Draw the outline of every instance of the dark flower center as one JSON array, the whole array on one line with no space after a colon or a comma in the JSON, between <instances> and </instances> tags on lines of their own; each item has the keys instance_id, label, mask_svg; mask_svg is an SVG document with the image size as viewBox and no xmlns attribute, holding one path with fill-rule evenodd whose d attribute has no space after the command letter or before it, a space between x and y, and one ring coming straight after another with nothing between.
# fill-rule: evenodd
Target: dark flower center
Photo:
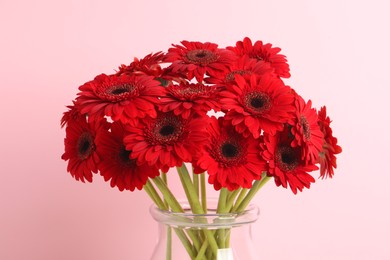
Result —
<instances>
[{"instance_id":1,"label":"dark flower center","mask_svg":"<svg viewBox=\"0 0 390 260\"><path fill-rule=\"evenodd\" d=\"M302 127L303 133L304 136L306 140L309 140L311 136L310 126L308 121L307 121L306 117L302 116L300 118L300 123Z\"/></svg>"},{"instance_id":2,"label":"dark flower center","mask_svg":"<svg viewBox=\"0 0 390 260\"><path fill-rule=\"evenodd\" d=\"M134 159L130 159L130 157L131 151L126 150L125 145L121 146L118 156L121 163L126 166L128 167L130 166L134 166L136 160Z\"/></svg>"},{"instance_id":3,"label":"dark flower center","mask_svg":"<svg viewBox=\"0 0 390 260\"><path fill-rule=\"evenodd\" d=\"M123 95L121 94L132 92L134 90L134 86L129 84L121 84L123 85L118 85L112 86L106 90L107 93L113 95Z\"/></svg>"},{"instance_id":4,"label":"dark flower center","mask_svg":"<svg viewBox=\"0 0 390 260\"><path fill-rule=\"evenodd\" d=\"M216 61L217 61L218 57L214 52L204 49L195 49L197 50L192 50L188 51L185 57L186 61L189 63L191 63L201 65L207 65Z\"/></svg>"},{"instance_id":5,"label":"dark flower center","mask_svg":"<svg viewBox=\"0 0 390 260\"><path fill-rule=\"evenodd\" d=\"M150 142L154 144L172 144L178 141L182 136L184 131L184 127L183 123L181 119L172 115L160 114L163 116L156 119L155 123L152 126L150 131L148 131L148 137Z\"/></svg>"},{"instance_id":6,"label":"dark flower center","mask_svg":"<svg viewBox=\"0 0 390 260\"><path fill-rule=\"evenodd\" d=\"M201 89L192 87L183 87L185 88L181 88L177 90L177 94L178 93L182 95L187 95L192 96L194 94L198 94L202 92Z\"/></svg>"},{"instance_id":7,"label":"dark flower center","mask_svg":"<svg viewBox=\"0 0 390 260\"><path fill-rule=\"evenodd\" d=\"M245 149L239 141L241 137L231 137L231 136L226 139L219 140L215 140L213 147L209 151L211 156L219 163L220 163L226 167L230 167L241 164L245 162Z\"/></svg>"},{"instance_id":8,"label":"dark flower center","mask_svg":"<svg viewBox=\"0 0 390 260\"><path fill-rule=\"evenodd\" d=\"M123 84L104 86L102 86L97 92L98 96L105 100L108 100L112 102L116 102L120 101L125 100L132 96L136 96L138 92L136 86L132 84L125 83Z\"/></svg>"},{"instance_id":9,"label":"dark flower center","mask_svg":"<svg viewBox=\"0 0 390 260\"><path fill-rule=\"evenodd\" d=\"M230 143L227 143L223 144L221 149L222 151L223 156L225 156L227 158L232 158L237 156L239 151L238 152L238 148L234 145Z\"/></svg>"},{"instance_id":10,"label":"dark flower center","mask_svg":"<svg viewBox=\"0 0 390 260\"><path fill-rule=\"evenodd\" d=\"M181 100L192 100L196 99L200 97L209 97L214 91L215 93L215 88L209 86L205 86L201 84L191 84L189 85L172 86L169 91L175 97Z\"/></svg>"},{"instance_id":11,"label":"dark flower center","mask_svg":"<svg viewBox=\"0 0 390 260\"><path fill-rule=\"evenodd\" d=\"M128 93L130 91L126 88L115 88L117 89L113 89L111 92L111 94L115 95L119 95L124 93Z\"/></svg>"},{"instance_id":12,"label":"dark flower center","mask_svg":"<svg viewBox=\"0 0 390 260\"><path fill-rule=\"evenodd\" d=\"M206 53L204 52L199 52L195 54L196 57L200 59L206 57Z\"/></svg>"},{"instance_id":13,"label":"dark flower center","mask_svg":"<svg viewBox=\"0 0 390 260\"><path fill-rule=\"evenodd\" d=\"M235 76L236 74L243 75L249 74L252 72L245 70L236 70L231 72L226 75L225 80L228 82L233 81L235 80Z\"/></svg>"},{"instance_id":14,"label":"dark flower center","mask_svg":"<svg viewBox=\"0 0 390 260\"><path fill-rule=\"evenodd\" d=\"M168 136L173 134L175 130L174 126L170 125L166 125L162 127L159 131L159 133L163 136Z\"/></svg>"},{"instance_id":15,"label":"dark flower center","mask_svg":"<svg viewBox=\"0 0 390 260\"><path fill-rule=\"evenodd\" d=\"M265 102L264 103L264 99L258 98L253 98L251 101L251 106L257 109L263 107Z\"/></svg>"},{"instance_id":16,"label":"dark flower center","mask_svg":"<svg viewBox=\"0 0 390 260\"><path fill-rule=\"evenodd\" d=\"M276 161L279 168L283 171L289 171L293 170L298 166L299 162L299 154L297 150L292 148L293 147L285 146L281 146L277 149L276 156Z\"/></svg>"},{"instance_id":17,"label":"dark flower center","mask_svg":"<svg viewBox=\"0 0 390 260\"><path fill-rule=\"evenodd\" d=\"M249 93L245 98L245 103L248 109L249 110L258 114L261 114L269 110L271 107L270 97L266 94L261 92L252 92L254 93Z\"/></svg>"},{"instance_id":18,"label":"dark flower center","mask_svg":"<svg viewBox=\"0 0 390 260\"><path fill-rule=\"evenodd\" d=\"M80 136L77 143L77 147L78 157L82 160L84 160L89 157L91 153L95 150L95 146L94 144L92 135L89 132L85 132L80 135Z\"/></svg>"}]
</instances>

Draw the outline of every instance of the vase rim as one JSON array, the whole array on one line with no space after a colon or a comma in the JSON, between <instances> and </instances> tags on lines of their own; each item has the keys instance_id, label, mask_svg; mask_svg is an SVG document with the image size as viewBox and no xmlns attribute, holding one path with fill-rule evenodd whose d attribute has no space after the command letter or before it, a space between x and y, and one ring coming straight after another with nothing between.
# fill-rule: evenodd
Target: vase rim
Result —
<instances>
[{"instance_id":1,"label":"vase rim","mask_svg":"<svg viewBox=\"0 0 390 260\"><path fill-rule=\"evenodd\" d=\"M250 204L243 212L220 213L216 213L218 201L217 199L208 199L208 213L204 214L195 214L191 212L191 207L187 201L179 201L185 212L181 213L164 210L159 209L155 204L151 205L150 210L151 215L157 222L175 227L192 228L198 228L217 229L225 227L226 228L239 226L256 222L260 213L259 207L254 204Z\"/></svg>"}]
</instances>

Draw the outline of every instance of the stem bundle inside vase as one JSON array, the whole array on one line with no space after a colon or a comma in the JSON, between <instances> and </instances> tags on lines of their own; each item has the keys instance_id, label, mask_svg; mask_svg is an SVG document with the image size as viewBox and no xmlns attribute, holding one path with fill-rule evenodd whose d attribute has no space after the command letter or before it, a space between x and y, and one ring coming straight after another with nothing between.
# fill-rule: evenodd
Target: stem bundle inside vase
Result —
<instances>
[{"instance_id":1,"label":"stem bundle inside vase","mask_svg":"<svg viewBox=\"0 0 390 260\"><path fill-rule=\"evenodd\" d=\"M215 230L196 230L188 229L184 231L179 227L173 228L176 234L182 243L191 259L216 259L218 249L229 248L230 232L230 228L223 228ZM198 178L206 173L197 174L193 174L191 178L185 163L181 167L177 167L177 171L179 176L189 204L191 213L198 214L197 221L207 223L207 219L203 216L209 213L205 204L207 197L206 191L201 192L200 188L206 185L205 178ZM239 213L244 211L253 197L259 190L270 178L263 172L262 179L256 182L250 190L243 195L241 199L237 199L238 194L240 194L241 188L231 192L227 188L222 188L219 193L218 204L217 209L215 213L219 214L232 213ZM146 185L148 194L151 198L161 210L182 213L187 212L181 207L179 202L167 184L167 176L163 174L163 178L158 176L151 180L155 184L156 188L149 181ZM170 259L171 249L167 242L167 259ZM167 232L167 241L171 241L172 233Z\"/></svg>"}]
</instances>

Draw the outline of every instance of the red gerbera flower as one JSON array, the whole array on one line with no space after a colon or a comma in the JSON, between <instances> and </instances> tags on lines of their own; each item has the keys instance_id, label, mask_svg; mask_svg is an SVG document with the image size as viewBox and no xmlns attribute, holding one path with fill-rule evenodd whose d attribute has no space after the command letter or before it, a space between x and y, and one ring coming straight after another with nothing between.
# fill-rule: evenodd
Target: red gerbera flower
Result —
<instances>
[{"instance_id":1,"label":"red gerbera flower","mask_svg":"<svg viewBox=\"0 0 390 260\"><path fill-rule=\"evenodd\" d=\"M66 129L66 137L64 141L65 147L65 151L61 158L67 162L69 159L67 170L77 180L84 182L85 178L88 182L92 182L92 172L97 173L98 169L98 164L100 161L99 157L96 151L95 139L97 131L103 127L105 122L101 121L98 121L88 124L85 117L78 117L77 120L69 119Z\"/></svg>"},{"instance_id":2,"label":"red gerbera flower","mask_svg":"<svg viewBox=\"0 0 390 260\"><path fill-rule=\"evenodd\" d=\"M285 188L289 185L294 194L296 194L297 190L302 191L303 187L310 188L310 184L315 182L314 178L307 173L319 169L315 164L306 164L301 158L301 147L292 147L287 143L280 141L283 139L280 133L276 135L264 134L264 143L260 144L262 157L267 161L269 166L268 175L273 176L277 186L281 185Z\"/></svg>"},{"instance_id":3,"label":"red gerbera flower","mask_svg":"<svg viewBox=\"0 0 390 260\"><path fill-rule=\"evenodd\" d=\"M210 77L205 79L205 82L209 83L222 85L234 83L235 79L235 75L237 74L241 75L245 77L254 74L259 75L263 75L268 73L273 75L273 70L268 63L260 62L254 59L249 58L249 56L245 55L229 65L228 70L223 72L219 72L210 76Z\"/></svg>"},{"instance_id":4,"label":"red gerbera flower","mask_svg":"<svg viewBox=\"0 0 390 260\"><path fill-rule=\"evenodd\" d=\"M202 84L194 84L184 83L186 84L175 85L171 85L166 88L167 92L166 96L161 97L160 102L160 107L161 111L166 112L172 111L176 115L180 115L185 119L189 118L192 113L203 116L212 109L216 111L220 110L220 106L217 100L218 88L214 86L206 86Z\"/></svg>"},{"instance_id":5,"label":"red gerbera flower","mask_svg":"<svg viewBox=\"0 0 390 260\"><path fill-rule=\"evenodd\" d=\"M73 105L67 106L68 109L69 110L63 113L63 117L61 119L61 127L63 127L69 123L67 122L76 121L81 118L85 118L86 115L83 115L81 114L76 102L74 101L73 100Z\"/></svg>"},{"instance_id":6,"label":"red gerbera flower","mask_svg":"<svg viewBox=\"0 0 390 260\"><path fill-rule=\"evenodd\" d=\"M277 54L282 50L277 47L272 47L272 44L265 44L261 41L256 41L254 45L252 45L252 41L247 37L242 41L238 41L235 47L226 47L233 51L240 56L247 55L251 58L253 58L266 63L269 63L279 77L290 78L289 67L286 57L281 54Z\"/></svg>"},{"instance_id":7,"label":"red gerbera flower","mask_svg":"<svg viewBox=\"0 0 390 260\"><path fill-rule=\"evenodd\" d=\"M334 174L334 168L337 168L337 166L335 154L338 154L342 152L342 148L336 143L338 142L337 138L333 137L332 129L330 127L331 120L327 115L325 106L323 106L318 113L318 123L321 130L324 136L324 142L321 150L319 154L318 160L320 165L320 176L323 178L328 176L332 178Z\"/></svg>"},{"instance_id":8,"label":"red gerbera flower","mask_svg":"<svg viewBox=\"0 0 390 260\"><path fill-rule=\"evenodd\" d=\"M230 121L237 131L245 136L251 134L257 139L260 135L262 130L267 133L274 134L278 131L282 130L284 124L292 119L292 113L294 110L294 96L291 92L289 87L285 86L283 82L278 78L267 75L260 77L254 75L246 79L240 75L235 75L237 84L230 86L227 90L220 92L222 109L229 110L225 116L225 120Z\"/></svg>"},{"instance_id":9,"label":"red gerbera flower","mask_svg":"<svg viewBox=\"0 0 390 260\"><path fill-rule=\"evenodd\" d=\"M132 150L131 158L136 158L140 164L147 163L150 165L155 165L164 172L168 171L170 167L180 166L185 162L191 162L193 157L200 150L208 135L205 129L205 117L184 119L180 116L176 116L172 113L158 113L157 118L146 118L142 120L136 125L128 126L126 129L128 133L124 140L127 150Z\"/></svg>"},{"instance_id":10,"label":"red gerbera flower","mask_svg":"<svg viewBox=\"0 0 390 260\"><path fill-rule=\"evenodd\" d=\"M117 186L120 191L127 190L134 191L135 187L140 191L146 183L149 177L152 178L159 175L159 171L157 167L148 165L146 164L138 165L136 159L130 159L131 151L126 149L123 140L125 133L123 126L120 122L115 122L111 124L111 131L105 131L96 136L97 151L101 159L99 166L99 170L105 181L110 181L111 188Z\"/></svg>"},{"instance_id":11,"label":"red gerbera flower","mask_svg":"<svg viewBox=\"0 0 390 260\"><path fill-rule=\"evenodd\" d=\"M162 62L164 55L162 52L158 52L153 54L152 53L147 55L143 58L142 59L134 58L134 60L129 66L123 65L120 66L117 75L128 74L133 74L142 75L142 74L151 76L158 77L160 76L162 72L162 68L159 64Z\"/></svg>"},{"instance_id":12,"label":"red gerbera flower","mask_svg":"<svg viewBox=\"0 0 390 260\"><path fill-rule=\"evenodd\" d=\"M209 140L204 150L197 159L195 168L197 173L205 171L209 174L209 183L214 185L214 189L218 190L224 187L231 191L240 187L247 188L251 188L254 180L260 180L262 172L267 170L266 162L259 156L259 145L257 140L250 136L245 138L234 130L232 126L226 126L226 122L224 123L222 118L218 119L212 116L208 129L210 135Z\"/></svg>"},{"instance_id":13,"label":"red gerbera flower","mask_svg":"<svg viewBox=\"0 0 390 260\"><path fill-rule=\"evenodd\" d=\"M295 104L296 108L296 114L295 121L291 129L291 132L294 137L294 139L291 144L292 147L301 147L302 151L302 159L308 163L312 164L317 162L318 157L319 153L322 149L323 143L324 142L323 138L324 136L319 127L318 122L318 117L315 109L311 108L311 99L306 104L303 98L296 94Z\"/></svg>"},{"instance_id":14,"label":"red gerbera flower","mask_svg":"<svg viewBox=\"0 0 390 260\"><path fill-rule=\"evenodd\" d=\"M124 123L135 120L137 118L143 118L147 116L156 117L155 105L158 101L158 97L164 94L164 88L160 86L160 82L148 76L124 75L109 75L101 74L92 81L86 83L79 88L82 92L78 94L77 102L82 113L87 113L89 118L92 120L106 116L110 116L115 121L120 121Z\"/></svg>"},{"instance_id":15,"label":"red gerbera flower","mask_svg":"<svg viewBox=\"0 0 390 260\"><path fill-rule=\"evenodd\" d=\"M231 51L224 49L218 49L218 45L213 43L205 42L207 43L183 41L180 43L184 46L176 45L172 45L175 47L169 49L166 55L165 61L172 62L171 68L173 73L179 72L187 75L188 79L196 78L199 83L202 82L205 74L219 71L225 71L228 65L236 59L236 55Z\"/></svg>"}]
</instances>

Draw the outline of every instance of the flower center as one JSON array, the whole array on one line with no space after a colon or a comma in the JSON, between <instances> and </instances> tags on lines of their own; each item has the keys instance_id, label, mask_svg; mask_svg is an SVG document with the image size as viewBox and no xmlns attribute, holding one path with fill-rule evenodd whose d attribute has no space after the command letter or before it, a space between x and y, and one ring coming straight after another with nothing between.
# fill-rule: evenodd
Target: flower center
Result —
<instances>
[{"instance_id":1,"label":"flower center","mask_svg":"<svg viewBox=\"0 0 390 260\"><path fill-rule=\"evenodd\" d=\"M157 118L155 123L152 127L148 134L148 138L151 143L156 144L173 144L182 137L184 131L184 127L183 123L179 118L172 116L167 116L163 113L162 115L167 117Z\"/></svg>"},{"instance_id":2,"label":"flower center","mask_svg":"<svg viewBox=\"0 0 390 260\"><path fill-rule=\"evenodd\" d=\"M227 158L232 158L237 156L239 151L238 152L238 148L234 145L230 143L226 143L221 146L222 154L222 155L226 157Z\"/></svg>"},{"instance_id":3,"label":"flower center","mask_svg":"<svg viewBox=\"0 0 390 260\"><path fill-rule=\"evenodd\" d=\"M245 70L236 70L231 72L226 75L225 80L228 82L233 81L235 80L235 76L236 74L243 75L249 74L252 72Z\"/></svg>"},{"instance_id":4,"label":"flower center","mask_svg":"<svg viewBox=\"0 0 390 260\"><path fill-rule=\"evenodd\" d=\"M125 83L123 84L104 86L98 90L98 95L103 99L108 100L114 102L116 102L128 99L129 97L134 96L137 94L137 87L131 84Z\"/></svg>"},{"instance_id":5,"label":"flower center","mask_svg":"<svg viewBox=\"0 0 390 260\"><path fill-rule=\"evenodd\" d=\"M192 50L188 51L185 57L187 62L200 65L207 65L216 61L217 61L218 57L214 52L204 49L195 49L197 50Z\"/></svg>"},{"instance_id":6,"label":"flower center","mask_svg":"<svg viewBox=\"0 0 390 260\"><path fill-rule=\"evenodd\" d=\"M221 140L215 140L213 147L209 150L212 157L217 161L226 167L230 167L241 164L245 162L245 150L241 143L236 139L227 137L227 139Z\"/></svg>"},{"instance_id":7,"label":"flower center","mask_svg":"<svg viewBox=\"0 0 390 260\"><path fill-rule=\"evenodd\" d=\"M311 136L310 126L308 121L307 121L306 117L302 116L300 118L300 123L302 127L303 133L304 136L306 140L309 140Z\"/></svg>"},{"instance_id":8,"label":"flower center","mask_svg":"<svg viewBox=\"0 0 390 260\"><path fill-rule=\"evenodd\" d=\"M254 98L249 102L251 102L251 106L257 109L260 108L264 106L264 100L260 98Z\"/></svg>"},{"instance_id":9,"label":"flower center","mask_svg":"<svg viewBox=\"0 0 390 260\"><path fill-rule=\"evenodd\" d=\"M125 166L130 167L135 165L135 159L130 159L130 157L131 151L126 150L124 145L122 145L119 152L118 156L121 163Z\"/></svg>"},{"instance_id":10,"label":"flower center","mask_svg":"<svg viewBox=\"0 0 390 260\"><path fill-rule=\"evenodd\" d=\"M93 138L92 136L89 132L85 132L80 135L80 136L77 143L77 147L78 157L82 160L84 160L89 157L94 150L95 150L95 146L93 142Z\"/></svg>"},{"instance_id":11,"label":"flower center","mask_svg":"<svg viewBox=\"0 0 390 260\"><path fill-rule=\"evenodd\" d=\"M208 86L207 87L201 84L188 84L190 85L186 85L172 86L169 91L173 96L182 100L191 100L195 99L199 97L209 97L214 91L215 93L215 88Z\"/></svg>"},{"instance_id":12,"label":"flower center","mask_svg":"<svg viewBox=\"0 0 390 260\"><path fill-rule=\"evenodd\" d=\"M120 95L124 93L128 93L129 92L129 88L127 87L125 86L127 85L123 85L119 86L115 86L115 88L110 89L111 94L114 95Z\"/></svg>"},{"instance_id":13,"label":"flower center","mask_svg":"<svg viewBox=\"0 0 390 260\"><path fill-rule=\"evenodd\" d=\"M271 107L270 97L266 94L261 92L253 92L248 94L247 94L244 100L245 104L249 111L254 112L258 114L261 114L269 110Z\"/></svg>"},{"instance_id":14,"label":"flower center","mask_svg":"<svg viewBox=\"0 0 390 260\"><path fill-rule=\"evenodd\" d=\"M162 127L159 131L160 135L164 136L168 136L173 134L175 130L174 126L170 125L166 125Z\"/></svg>"},{"instance_id":15,"label":"flower center","mask_svg":"<svg viewBox=\"0 0 390 260\"><path fill-rule=\"evenodd\" d=\"M281 146L277 149L276 156L276 161L279 168L283 171L289 171L293 170L297 167L299 163L297 150L295 150L291 147L287 146Z\"/></svg>"}]
</instances>

